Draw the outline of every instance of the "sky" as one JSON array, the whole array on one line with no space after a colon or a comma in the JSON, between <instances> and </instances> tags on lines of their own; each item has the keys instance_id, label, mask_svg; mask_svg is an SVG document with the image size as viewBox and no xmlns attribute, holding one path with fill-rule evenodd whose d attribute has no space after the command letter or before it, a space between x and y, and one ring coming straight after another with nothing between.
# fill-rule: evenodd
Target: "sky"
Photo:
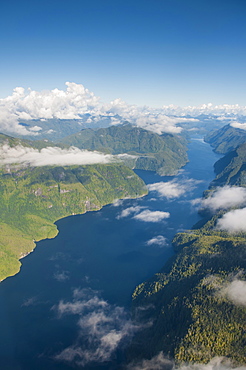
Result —
<instances>
[{"instance_id":1,"label":"sky","mask_svg":"<svg viewBox=\"0 0 246 370\"><path fill-rule=\"evenodd\" d=\"M246 49L246 2L242 0L123 0L48 0L11 0L0 2L0 43L1 47L0 70L1 75L0 98L11 95L14 88L19 86L37 91L57 89L63 89L66 81L82 84L105 102L120 98L128 103L143 106L159 107L172 104L183 106L205 104L234 104L245 105Z\"/></svg>"}]
</instances>

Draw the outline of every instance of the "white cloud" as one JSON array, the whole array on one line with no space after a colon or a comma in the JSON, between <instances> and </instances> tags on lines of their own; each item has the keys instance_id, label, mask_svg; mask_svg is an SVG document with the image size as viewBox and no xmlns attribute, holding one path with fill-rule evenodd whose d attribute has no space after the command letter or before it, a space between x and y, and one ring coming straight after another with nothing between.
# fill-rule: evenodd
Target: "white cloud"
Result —
<instances>
[{"instance_id":1,"label":"white cloud","mask_svg":"<svg viewBox=\"0 0 246 370\"><path fill-rule=\"evenodd\" d=\"M33 166L60 165L85 165L99 163L108 163L114 160L114 157L110 155L105 155L101 153L95 151L93 152L85 150L81 150L75 147L71 147L68 149L62 149L58 147L47 147L40 150L19 145L11 148L8 144L5 144L0 147L0 164L12 164L16 163L25 164L29 164Z\"/></svg>"},{"instance_id":2,"label":"white cloud","mask_svg":"<svg viewBox=\"0 0 246 370\"><path fill-rule=\"evenodd\" d=\"M145 207L143 206L133 206L125 209L117 216L117 220L126 217L133 216L133 219L140 220L138 221L153 222L159 222L166 218L170 218L170 214L169 212L157 211L151 211Z\"/></svg>"},{"instance_id":3,"label":"white cloud","mask_svg":"<svg viewBox=\"0 0 246 370\"><path fill-rule=\"evenodd\" d=\"M30 127L29 130L35 132L41 131L43 129L39 126L32 126L34 127Z\"/></svg>"},{"instance_id":4,"label":"white cloud","mask_svg":"<svg viewBox=\"0 0 246 370\"><path fill-rule=\"evenodd\" d=\"M246 306L246 281L237 279L236 279L231 282L224 288L223 288L221 292L223 296L224 295L235 304L237 305L241 305Z\"/></svg>"},{"instance_id":5,"label":"white cloud","mask_svg":"<svg viewBox=\"0 0 246 370\"><path fill-rule=\"evenodd\" d=\"M231 126L235 128L240 128L238 129L246 130L246 123L232 122L231 121L230 126Z\"/></svg>"},{"instance_id":6,"label":"white cloud","mask_svg":"<svg viewBox=\"0 0 246 370\"><path fill-rule=\"evenodd\" d=\"M42 118L49 119L53 118L68 119L79 119L81 114L86 113L98 105L100 98L96 96L82 85L70 82L66 82L67 87L66 91L55 89L48 91L39 92L28 89L27 94L24 89L20 87L15 89L13 95L4 99L0 99L0 106L7 106L9 111L15 114L20 119L38 119Z\"/></svg>"},{"instance_id":7,"label":"white cloud","mask_svg":"<svg viewBox=\"0 0 246 370\"><path fill-rule=\"evenodd\" d=\"M165 219L170 217L170 213L169 212L157 211L151 211L147 209L136 215L133 218L140 221L149 222L159 222Z\"/></svg>"},{"instance_id":8,"label":"white cloud","mask_svg":"<svg viewBox=\"0 0 246 370\"><path fill-rule=\"evenodd\" d=\"M173 180L168 182L160 182L148 185L149 192L150 191L155 191L160 195L158 196L164 197L168 199L172 199L177 198L187 193L188 192L193 190L200 181L192 179L188 179L178 182L177 180Z\"/></svg>"},{"instance_id":9,"label":"white cloud","mask_svg":"<svg viewBox=\"0 0 246 370\"><path fill-rule=\"evenodd\" d=\"M123 210L122 211L117 217L117 219L119 219L127 217L133 215L131 214L135 214L141 211L144 207L140 206L133 206L129 207Z\"/></svg>"},{"instance_id":10,"label":"white cloud","mask_svg":"<svg viewBox=\"0 0 246 370\"><path fill-rule=\"evenodd\" d=\"M81 115L93 111L96 115L98 112L99 102L100 98L96 96L82 85L70 82L66 82L67 87L66 91L56 89L42 92L34 91L29 88L27 92L21 87L15 88L12 95L0 100L0 130L10 132L26 135L31 133L28 129L18 124L18 120L43 119L49 119L53 118L64 119L79 119Z\"/></svg>"},{"instance_id":11,"label":"white cloud","mask_svg":"<svg viewBox=\"0 0 246 370\"><path fill-rule=\"evenodd\" d=\"M145 243L149 246L155 244L153 245L158 245L159 247L163 247L168 246L167 240L163 235L159 235L157 236L152 238Z\"/></svg>"},{"instance_id":12,"label":"white cloud","mask_svg":"<svg viewBox=\"0 0 246 370\"><path fill-rule=\"evenodd\" d=\"M229 186L225 186L217 189L209 194L209 197L201 200L201 205L202 207L212 209L210 210L215 211L219 209L227 209L233 207L242 206L240 205L246 204L246 188L233 186Z\"/></svg>"},{"instance_id":13,"label":"white cloud","mask_svg":"<svg viewBox=\"0 0 246 370\"><path fill-rule=\"evenodd\" d=\"M12 95L0 100L0 131L25 135L38 135L39 131L19 125L18 122L22 120L40 119L43 120L55 118L60 119L79 119L85 114L91 114L86 123L95 122L105 116L109 117L112 125L121 123L127 120L136 125L145 129L153 131L159 134L167 132L175 134L180 133L183 129L178 125L187 122L200 122L195 117L204 114L226 119L233 119L233 115L246 115L246 106L232 105L222 105L204 104L197 106L180 107L174 105L164 106L160 108L153 108L146 106L138 106L129 104L118 98L107 104L100 101L100 97L96 96L82 85L71 82L66 82L66 90L60 90L56 88L52 90L42 91L26 90L21 87L16 87L13 91ZM238 123L239 127L245 129L245 124Z\"/></svg>"},{"instance_id":14,"label":"white cloud","mask_svg":"<svg viewBox=\"0 0 246 370\"><path fill-rule=\"evenodd\" d=\"M209 104L203 104L196 106L179 107L172 104L168 106L163 106L162 109L163 113L167 114L168 115L178 115L183 116L190 115L194 117L202 114L206 115L217 116L222 117L220 116L226 117L234 115L246 115L246 106L239 106L238 104L232 105L227 104L215 105L211 103L207 103Z\"/></svg>"},{"instance_id":15,"label":"white cloud","mask_svg":"<svg viewBox=\"0 0 246 370\"><path fill-rule=\"evenodd\" d=\"M102 109L108 114L112 114L121 116L122 118L131 122L138 126L151 131L161 134L165 132L170 133L176 134L181 132L182 128L178 126L179 123L186 122L198 122L198 120L193 118L177 117L170 117L164 113L162 109L157 109L151 108L147 106L141 107L134 105L130 105L120 99L116 99L108 104L103 106Z\"/></svg>"},{"instance_id":16,"label":"white cloud","mask_svg":"<svg viewBox=\"0 0 246 370\"><path fill-rule=\"evenodd\" d=\"M241 208L243 209L238 209L230 211L224 214L218 221L216 227L221 230L225 230L232 233L241 232L246 232L246 208Z\"/></svg>"},{"instance_id":17,"label":"white cloud","mask_svg":"<svg viewBox=\"0 0 246 370\"><path fill-rule=\"evenodd\" d=\"M236 366L232 364L230 360L224 357L216 357L212 359L209 363L205 364L196 364L196 363L180 365L181 366L175 366L174 362L169 359L165 358L163 352L161 352L149 360L145 359L136 363L129 364L127 367L127 370L246 370L246 366L240 366L236 367Z\"/></svg>"},{"instance_id":18,"label":"white cloud","mask_svg":"<svg viewBox=\"0 0 246 370\"><path fill-rule=\"evenodd\" d=\"M134 334L139 327L133 324L127 315L123 307L113 306L109 304L98 296L98 293L86 289L80 290L76 289L73 294L74 298L72 302L60 302L57 307L52 308L57 310L59 319L65 314L75 314L80 316L77 324L79 331L77 339L75 342L55 356L55 360L68 362L80 366L84 366L90 363L97 362L103 362L108 361L124 339L128 338Z\"/></svg>"}]
</instances>

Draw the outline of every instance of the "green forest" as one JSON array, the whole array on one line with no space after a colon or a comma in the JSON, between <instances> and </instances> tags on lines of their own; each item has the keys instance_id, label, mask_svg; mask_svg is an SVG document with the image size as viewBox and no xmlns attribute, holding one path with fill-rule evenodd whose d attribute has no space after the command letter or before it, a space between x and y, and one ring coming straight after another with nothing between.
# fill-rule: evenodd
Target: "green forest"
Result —
<instances>
[{"instance_id":1,"label":"green forest","mask_svg":"<svg viewBox=\"0 0 246 370\"><path fill-rule=\"evenodd\" d=\"M177 363L195 362L202 363L208 363L214 356L225 356L237 364L245 364L246 360L245 348L246 344L246 305L235 303L226 293L230 284L238 280L246 281L246 233L241 232L233 234L216 229L217 220L226 212L222 210L214 214L202 211L204 218L191 230L176 234L173 240L175 254L166 264L161 271L157 273L149 280L136 287L132 297L132 315L137 322L146 326L133 340L127 351L129 361L135 358L150 358L161 351L167 356L173 357ZM212 183L210 190L214 189L219 185L233 185L246 186L245 178L246 148L244 144L217 162L215 166L217 177ZM207 191L204 196L209 196Z\"/></svg>"},{"instance_id":2,"label":"green forest","mask_svg":"<svg viewBox=\"0 0 246 370\"><path fill-rule=\"evenodd\" d=\"M47 238L56 237L57 229L54 222L61 218L72 215L100 209L104 205L114 202L116 199L129 197L133 198L145 195L147 191L145 184L131 169L121 164L100 164L96 165L60 167L50 166L38 167L8 166L2 167L0 171L0 279L1 280L18 272L21 264L19 260L34 249L36 241Z\"/></svg>"},{"instance_id":3,"label":"green forest","mask_svg":"<svg viewBox=\"0 0 246 370\"><path fill-rule=\"evenodd\" d=\"M68 145L72 145L82 149L95 150L106 153L115 154L121 154L126 153L135 157L130 162L128 157L126 164L133 168L138 169L155 171L162 175L173 175L183 166L187 163L188 159L187 154L186 140L180 136L169 134L158 135L158 134L132 125L128 123L121 125L111 126L107 128L94 129L84 129L78 133L74 134L63 139L61 143Z\"/></svg>"}]
</instances>

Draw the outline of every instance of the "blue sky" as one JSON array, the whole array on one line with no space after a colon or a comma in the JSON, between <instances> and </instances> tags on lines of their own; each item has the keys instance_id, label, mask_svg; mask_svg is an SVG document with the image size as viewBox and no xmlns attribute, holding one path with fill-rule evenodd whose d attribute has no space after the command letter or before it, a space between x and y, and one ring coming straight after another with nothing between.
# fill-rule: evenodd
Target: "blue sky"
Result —
<instances>
[{"instance_id":1,"label":"blue sky","mask_svg":"<svg viewBox=\"0 0 246 370\"><path fill-rule=\"evenodd\" d=\"M0 64L1 75L0 98L10 95L16 86L30 87L34 90L65 89L65 82L70 81L82 84L106 102L120 97L129 104L146 105L159 107L163 105L174 104L184 106L206 103L221 104L236 104L245 105L246 49L246 0L218 0L135 0L129 1L113 0L58 0L29 1L10 0L0 2L1 53Z\"/></svg>"}]
</instances>

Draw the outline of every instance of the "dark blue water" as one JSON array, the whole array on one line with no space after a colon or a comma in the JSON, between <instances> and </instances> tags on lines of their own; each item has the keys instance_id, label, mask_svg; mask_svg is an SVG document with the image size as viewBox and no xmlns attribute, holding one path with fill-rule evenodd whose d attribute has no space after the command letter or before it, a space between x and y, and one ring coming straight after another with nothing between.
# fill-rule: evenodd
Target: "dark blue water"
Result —
<instances>
[{"instance_id":1,"label":"dark blue water","mask_svg":"<svg viewBox=\"0 0 246 370\"><path fill-rule=\"evenodd\" d=\"M125 200L116 205L110 205L97 212L90 212L83 215L68 217L57 222L59 233L55 239L38 242L34 252L22 260L23 265L20 273L14 277L7 279L0 284L0 337L0 368L5 370L62 369L82 368L89 369L117 369L122 361L122 354L119 350L136 329L129 318L131 295L136 285L147 279L160 269L172 254L171 240L177 231L189 228L199 220L196 210L191 206L190 200L200 197L214 177L213 164L219 157L211 149L209 145L199 140L193 139L189 146L189 157L190 161L176 177L161 177L149 171L135 171L148 184L171 181L184 186L185 192L182 196L168 200L152 190L146 197L135 200ZM146 222L133 218L144 210L170 212L170 217L157 222ZM135 211L125 217L121 217L122 211L133 206Z\"/></svg>"}]
</instances>

